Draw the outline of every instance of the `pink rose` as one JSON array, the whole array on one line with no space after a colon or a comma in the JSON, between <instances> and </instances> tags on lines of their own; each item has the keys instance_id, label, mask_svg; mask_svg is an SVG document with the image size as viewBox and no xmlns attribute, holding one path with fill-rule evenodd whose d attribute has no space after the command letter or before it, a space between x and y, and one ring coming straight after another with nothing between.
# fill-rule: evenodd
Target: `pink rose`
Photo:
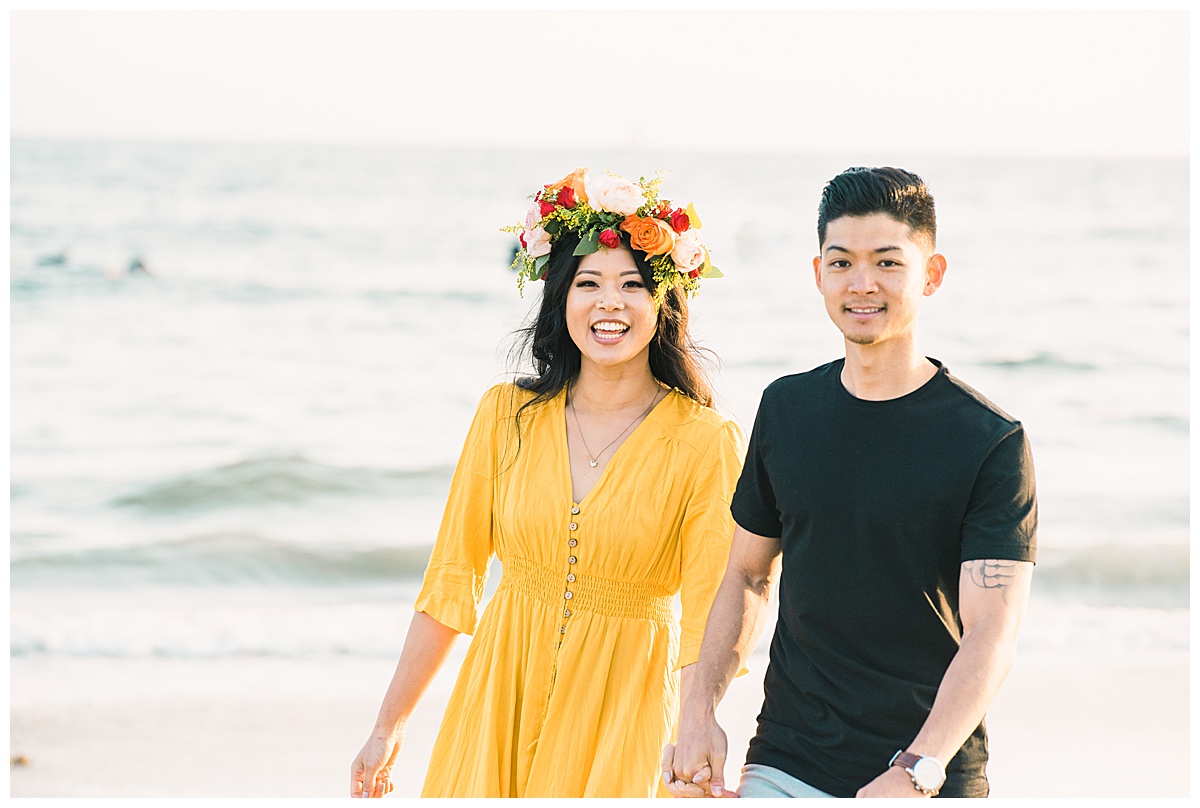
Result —
<instances>
[{"instance_id":1,"label":"pink rose","mask_svg":"<svg viewBox=\"0 0 1200 808\"><path fill-rule=\"evenodd\" d=\"M540 205L535 201L527 211L524 221L524 226L526 230L531 230L539 225L543 217L540 211Z\"/></svg>"},{"instance_id":2,"label":"pink rose","mask_svg":"<svg viewBox=\"0 0 1200 808\"><path fill-rule=\"evenodd\" d=\"M699 273L705 263L707 252L701 241L699 230L689 230L678 235L670 254L671 259L679 271L690 275L693 271Z\"/></svg>"},{"instance_id":3,"label":"pink rose","mask_svg":"<svg viewBox=\"0 0 1200 808\"><path fill-rule=\"evenodd\" d=\"M550 235L543 229L539 227L535 227L524 234L526 237L526 253L531 258L536 258L549 253L551 248Z\"/></svg>"}]
</instances>

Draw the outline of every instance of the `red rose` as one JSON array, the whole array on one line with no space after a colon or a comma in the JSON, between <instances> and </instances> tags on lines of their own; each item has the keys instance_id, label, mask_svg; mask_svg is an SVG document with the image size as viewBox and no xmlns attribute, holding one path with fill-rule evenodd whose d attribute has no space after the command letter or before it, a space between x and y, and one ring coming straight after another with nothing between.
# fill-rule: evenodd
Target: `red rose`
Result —
<instances>
[{"instance_id":1,"label":"red rose","mask_svg":"<svg viewBox=\"0 0 1200 808\"><path fill-rule=\"evenodd\" d=\"M545 217L552 213L555 209L555 204L544 199L539 199L538 202L541 215Z\"/></svg>"},{"instance_id":2,"label":"red rose","mask_svg":"<svg viewBox=\"0 0 1200 808\"><path fill-rule=\"evenodd\" d=\"M559 190L557 197L558 204L565 208L571 209L575 206L576 202L575 190L569 186L565 186Z\"/></svg>"},{"instance_id":3,"label":"red rose","mask_svg":"<svg viewBox=\"0 0 1200 808\"><path fill-rule=\"evenodd\" d=\"M620 245L620 237L617 232L610 228L603 231L599 236L599 243L607 249L617 249Z\"/></svg>"},{"instance_id":4,"label":"red rose","mask_svg":"<svg viewBox=\"0 0 1200 808\"><path fill-rule=\"evenodd\" d=\"M689 278L695 279L695 278L699 277L702 271L702 268L698 268L693 270L688 273Z\"/></svg>"},{"instance_id":5,"label":"red rose","mask_svg":"<svg viewBox=\"0 0 1200 808\"><path fill-rule=\"evenodd\" d=\"M527 246L525 238L524 232L518 234L518 239L521 245L522 249L527 249Z\"/></svg>"},{"instance_id":6,"label":"red rose","mask_svg":"<svg viewBox=\"0 0 1200 808\"><path fill-rule=\"evenodd\" d=\"M684 210L678 208L671 212L667 217L672 227L677 233L682 234L690 228L691 224L690 219Z\"/></svg>"}]
</instances>

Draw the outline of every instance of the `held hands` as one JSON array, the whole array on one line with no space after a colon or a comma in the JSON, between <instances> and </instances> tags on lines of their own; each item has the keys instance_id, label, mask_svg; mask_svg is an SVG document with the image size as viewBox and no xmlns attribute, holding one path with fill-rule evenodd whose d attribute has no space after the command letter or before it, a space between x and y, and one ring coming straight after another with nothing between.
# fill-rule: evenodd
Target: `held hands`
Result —
<instances>
[{"instance_id":1,"label":"held hands","mask_svg":"<svg viewBox=\"0 0 1200 808\"><path fill-rule=\"evenodd\" d=\"M735 791L725 789L724 768L727 752L727 736L715 720L711 718L705 722L698 722L685 719L681 722L678 744L666 744L663 752L662 767L663 781L668 792L675 797L738 797ZM698 729L696 723L703 723Z\"/></svg>"},{"instance_id":2,"label":"held hands","mask_svg":"<svg viewBox=\"0 0 1200 808\"><path fill-rule=\"evenodd\" d=\"M929 796L915 787L912 778L908 772L898 766L893 766L857 791L856 798L929 798Z\"/></svg>"},{"instance_id":3,"label":"held hands","mask_svg":"<svg viewBox=\"0 0 1200 808\"><path fill-rule=\"evenodd\" d=\"M402 725L394 733L388 734L376 732L367 741L351 766L351 798L381 797L393 790L394 786L391 779L391 772L405 736L405 730Z\"/></svg>"}]
</instances>

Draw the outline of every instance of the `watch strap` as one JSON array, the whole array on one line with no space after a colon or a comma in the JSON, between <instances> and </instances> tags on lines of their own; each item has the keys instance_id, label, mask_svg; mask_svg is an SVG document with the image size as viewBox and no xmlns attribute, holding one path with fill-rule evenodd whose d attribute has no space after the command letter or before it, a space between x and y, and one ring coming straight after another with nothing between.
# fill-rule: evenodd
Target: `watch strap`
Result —
<instances>
[{"instance_id":1,"label":"watch strap","mask_svg":"<svg viewBox=\"0 0 1200 808\"><path fill-rule=\"evenodd\" d=\"M892 766L899 766L906 770L910 770L921 760L921 756L911 753L903 751L898 751L893 757L889 765Z\"/></svg>"},{"instance_id":2,"label":"watch strap","mask_svg":"<svg viewBox=\"0 0 1200 808\"><path fill-rule=\"evenodd\" d=\"M901 750L892 757L888 767L899 766L909 774L915 789L929 796L937 796L945 780L944 767L943 768L942 782L933 787L922 785L918 780L915 768L920 761L924 760L926 756L923 756Z\"/></svg>"}]
</instances>

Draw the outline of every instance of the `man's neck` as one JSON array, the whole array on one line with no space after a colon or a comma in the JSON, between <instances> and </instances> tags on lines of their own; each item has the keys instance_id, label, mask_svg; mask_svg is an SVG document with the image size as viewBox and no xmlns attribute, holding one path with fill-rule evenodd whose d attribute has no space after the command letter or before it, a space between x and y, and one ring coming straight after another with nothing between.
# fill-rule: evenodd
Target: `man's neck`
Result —
<instances>
[{"instance_id":1,"label":"man's neck","mask_svg":"<svg viewBox=\"0 0 1200 808\"><path fill-rule=\"evenodd\" d=\"M891 342L873 345L861 345L846 341L846 360L841 375L841 382L848 392L860 399L880 401L898 398L914 391L930 380L937 373L937 367L922 354L913 339L901 343Z\"/></svg>"}]
</instances>

